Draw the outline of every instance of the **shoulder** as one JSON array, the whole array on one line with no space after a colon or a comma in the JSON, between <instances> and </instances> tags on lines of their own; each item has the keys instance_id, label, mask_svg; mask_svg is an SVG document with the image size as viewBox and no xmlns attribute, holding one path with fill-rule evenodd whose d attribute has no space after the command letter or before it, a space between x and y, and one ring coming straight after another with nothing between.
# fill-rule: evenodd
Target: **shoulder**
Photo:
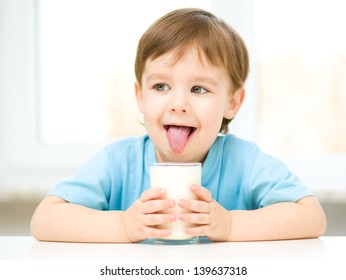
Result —
<instances>
[{"instance_id":1,"label":"shoulder","mask_svg":"<svg viewBox=\"0 0 346 280\"><path fill-rule=\"evenodd\" d=\"M125 150L130 151L134 151L132 150L138 151L138 149L144 149L145 147L148 143L150 141L148 135L140 135L142 136L131 137L121 138L114 141L108 144L105 148L105 149L108 153L112 154L115 152L124 152Z\"/></svg>"},{"instance_id":2,"label":"shoulder","mask_svg":"<svg viewBox=\"0 0 346 280\"><path fill-rule=\"evenodd\" d=\"M228 135L222 135L218 136L215 142L215 145L219 147L217 148L222 150L222 152L227 154L232 155L232 158L253 158L257 156L257 155L260 151L259 147L253 142L239 138L231 134L226 134Z\"/></svg>"},{"instance_id":3,"label":"shoulder","mask_svg":"<svg viewBox=\"0 0 346 280\"><path fill-rule=\"evenodd\" d=\"M153 145L148 135L140 135L142 136L130 137L118 139L107 145L104 149L105 153L107 153L109 160L112 165L124 166L126 162L131 164L135 163L139 164L144 162L146 158L148 161L154 154L153 149L154 151Z\"/></svg>"},{"instance_id":4,"label":"shoulder","mask_svg":"<svg viewBox=\"0 0 346 280\"><path fill-rule=\"evenodd\" d=\"M216 149L218 154L222 154L223 162L224 165L229 165L233 170L237 170L246 176L251 176L250 177L259 172L263 172L263 170L270 170L269 173L280 170L284 172L288 169L285 164L281 160L270 155L262 151L258 145L254 142L242 139L230 134L226 134L228 135L218 137L215 144L219 147Z\"/></svg>"},{"instance_id":5,"label":"shoulder","mask_svg":"<svg viewBox=\"0 0 346 280\"><path fill-rule=\"evenodd\" d=\"M237 160L239 162L245 162L249 167L256 168L271 168L275 167L282 168L286 168L284 163L279 159L267 153L262 151L258 145L254 142L242 139L230 134L218 137L218 141L223 145L224 153L231 155L233 159Z\"/></svg>"},{"instance_id":6,"label":"shoulder","mask_svg":"<svg viewBox=\"0 0 346 280\"><path fill-rule=\"evenodd\" d=\"M224 172L228 173L230 172L235 175L238 175L242 177L246 174L250 173L256 159L260 150L258 146L253 142L241 139L231 134L224 135L219 135L209 151L208 156L205 163L206 169L215 169L215 163L219 163L219 168L221 168Z\"/></svg>"}]
</instances>

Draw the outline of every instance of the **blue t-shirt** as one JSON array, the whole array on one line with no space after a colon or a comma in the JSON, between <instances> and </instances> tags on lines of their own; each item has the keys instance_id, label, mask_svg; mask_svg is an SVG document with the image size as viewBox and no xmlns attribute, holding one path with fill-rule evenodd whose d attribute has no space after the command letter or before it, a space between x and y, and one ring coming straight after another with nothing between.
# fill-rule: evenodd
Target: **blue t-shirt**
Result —
<instances>
[{"instance_id":1,"label":"blue t-shirt","mask_svg":"<svg viewBox=\"0 0 346 280\"><path fill-rule=\"evenodd\" d=\"M202 186L210 190L214 199L220 203L226 210L250 210L255 209L279 202L294 202L304 197L312 194L301 181L287 167L284 163L262 152L257 145L229 134L218 137L210 149L202 168ZM125 210L131 206L150 185L149 178L149 164L157 162L155 154L155 148L147 134L142 136L123 139L110 144L92 158L78 171L76 175L61 182L50 191L48 195L54 195L60 197L69 202L101 210Z\"/></svg>"}]
</instances>

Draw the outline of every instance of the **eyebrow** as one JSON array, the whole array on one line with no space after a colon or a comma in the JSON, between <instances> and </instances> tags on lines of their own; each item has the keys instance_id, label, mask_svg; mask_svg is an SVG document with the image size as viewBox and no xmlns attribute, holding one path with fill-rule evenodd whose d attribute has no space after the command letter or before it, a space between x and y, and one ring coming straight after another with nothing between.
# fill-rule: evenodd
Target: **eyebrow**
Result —
<instances>
[{"instance_id":1,"label":"eyebrow","mask_svg":"<svg viewBox=\"0 0 346 280\"><path fill-rule=\"evenodd\" d=\"M192 81L197 82L207 83L212 85L216 86L218 85L217 81L211 78L203 76L196 76L197 77L193 77L193 79L191 79Z\"/></svg>"},{"instance_id":2,"label":"eyebrow","mask_svg":"<svg viewBox=\"0 0 346 280\"><path fill-rule=\"evenodd\" d=\"M211 78L204 76L196 76L189 79L195 83L207 83L216 86L218 85L217 81ZM146 79L147 81L154 80L166 80L170 78L169 75L161 74L149 74Z\"/></svg>"},{"instance_id":3,"label":"eyebrow","mask_svg":"<svg viewBox=\"0 0 346 280\"><path fill-rule=\"evenodd\" d=\"M160 74L152 74L148 75L146 79L147 81L154 80L165 80L169 78L169 76L168 75Z\"/></svg>"}]
</instances>

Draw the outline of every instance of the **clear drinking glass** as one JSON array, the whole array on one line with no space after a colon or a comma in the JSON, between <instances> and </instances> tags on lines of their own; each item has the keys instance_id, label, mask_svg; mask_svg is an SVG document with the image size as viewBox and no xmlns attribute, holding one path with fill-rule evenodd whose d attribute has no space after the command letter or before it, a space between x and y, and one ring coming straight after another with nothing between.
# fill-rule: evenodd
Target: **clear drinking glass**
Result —
<instances>
[{"instance_id":1,"label":"clear drinking glass","mask_svg":"<svg viewBox=\"0 0 346 280\"><path fill-rule=\"evenodd\" d=\"M156 163L150 164L150 188L164 188L167 192L166 197L174 200L177 202L181 199L194 199L196 198L189 188L193 184L201 185L201 163L179 163L171 162L169 163ZM154 239L154 244L178 245L189 244L195 244L199 242L199 237L189 235L184 232L184 229L190 225L177 219L175 222L161 225L158 227L171 229L172 232L170 236L163 238ZM183 212L187 212L177 205L175 207L164 211L164 213L172 213L178 215Z\"/></svg>"}]
</instances>

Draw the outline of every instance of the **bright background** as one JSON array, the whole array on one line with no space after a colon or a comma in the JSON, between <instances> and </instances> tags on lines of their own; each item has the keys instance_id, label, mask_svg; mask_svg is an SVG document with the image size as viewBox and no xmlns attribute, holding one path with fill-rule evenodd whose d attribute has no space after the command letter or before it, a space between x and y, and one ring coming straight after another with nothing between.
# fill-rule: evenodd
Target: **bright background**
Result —
<instances>
[{"instance_id":1,"label":"bright background","mask_svg":"<svg viewBox=\"0 0 346 280\"><path fill-rule=\"evenodd\" d=\"M236 119L230 125L230 132L240 137L254 141L265 151L284 160L309 186L320 200L327 203L346 203L346 38L344 34L346 2L334 0L323 1L299 0L282 1L266 0L183 0L169 1L149 0L143 1L79 0L0 0L0 202L37 201L62 178L72 175L82 164L107 143L121 137L145 133L134 97L134 60L137 43L141 35L154 20L172 9L192 6L206 9L221 17L239 32L248 46L251 62L251 72L246 84L247 96L244 105Z\"/></svg>"}]
</instances>

